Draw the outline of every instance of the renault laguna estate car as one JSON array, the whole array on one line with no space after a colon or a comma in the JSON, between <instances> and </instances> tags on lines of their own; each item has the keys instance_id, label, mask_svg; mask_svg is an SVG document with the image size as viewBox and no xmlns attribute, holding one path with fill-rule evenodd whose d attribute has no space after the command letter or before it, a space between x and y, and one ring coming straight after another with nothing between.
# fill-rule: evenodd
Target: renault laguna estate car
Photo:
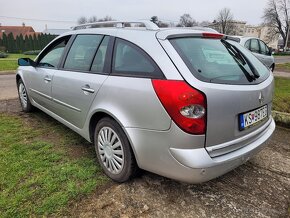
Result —
<instances>
[{"instance_id":1,"label":"renault laguna estate car","mask_svg":"<svg viewBox=\"0 0 290 218\"><path fill-rule=\"evenodd\" d=\"M264 42L260 39L255 37L251 37L239 36L237 39L239 43L248 49L266 66L273 72L275 68L275 61L273 56L272 55L272 49L267 46L265 42Z\"/></svg>"},{"instance_id":2,"label":"renault laguna estate car","mask_svg":"<svg viewBox=\"0 0 290 218\"><path fill-rule=\"evenodd\" d=\"M275 124L271 115L273 88L273 75L251 52L235 41L224 35L199 29L176 28L160 29L153 23L148 21L128 22L112 22L87 24L79 26L57 38L47 45L34 61L29 59L19 59L19 67L17 71L16 79L22 111L29 112L35 107L43 111L70 128L94 144L97 158L106 175L118 182L124 182L133 177L140 168L176 180L191 183L201 183L220 176L244 163L263 148L275 129Z\"/></svg>"}]
</instances>

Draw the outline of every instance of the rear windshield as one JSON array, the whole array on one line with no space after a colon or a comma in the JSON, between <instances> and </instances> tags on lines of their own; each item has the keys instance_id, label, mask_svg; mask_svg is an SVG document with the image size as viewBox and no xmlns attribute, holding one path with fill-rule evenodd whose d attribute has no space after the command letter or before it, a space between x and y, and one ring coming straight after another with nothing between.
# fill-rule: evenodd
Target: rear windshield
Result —
<instances>
[{"instance_id":1,"label":"rear windshield","mask_svg":"<svg viewBox=\"0 0 290 218\"><path fill-rule=\"evenodd\" d=\"M231 40L211 39L189 37L185 38L176 38L169 40L185 63L193 75L200 80L206 82L228 84L256 84L265 80L270 75L269 69L263 64L249 51L236 42Z\"/></svg>"}]
</instances>

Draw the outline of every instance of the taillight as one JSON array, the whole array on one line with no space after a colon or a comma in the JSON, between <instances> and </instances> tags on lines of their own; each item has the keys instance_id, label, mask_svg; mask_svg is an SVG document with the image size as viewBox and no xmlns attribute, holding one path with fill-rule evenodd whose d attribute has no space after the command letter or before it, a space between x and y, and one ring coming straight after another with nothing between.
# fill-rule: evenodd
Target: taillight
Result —
<instances>
[{"instance_id":1,"label":"taillight","mask_svg":"<svg viewBox=\"0 0 290 218\"><path fill-rule=\"evenodd\" d=\"M162 104L170 116L177 125L184 131L191 134L197 134L195 135L205 134L206 128L206 99L204 94L198 90L193 88L183 81L167 80L151 80L155 91Z\"/></svg>"}]
</instances>

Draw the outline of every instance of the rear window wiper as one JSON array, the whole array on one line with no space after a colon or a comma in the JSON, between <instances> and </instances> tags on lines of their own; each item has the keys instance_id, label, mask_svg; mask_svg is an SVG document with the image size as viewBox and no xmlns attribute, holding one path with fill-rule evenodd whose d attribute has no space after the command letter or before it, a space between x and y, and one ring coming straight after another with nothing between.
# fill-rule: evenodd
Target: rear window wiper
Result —
<instances>
[{"instance_id":1,"label":"rear window wiper","mask_svg":"<svg viewBox=\"0 0 290 218\"><path fill-rule=\"evenodd\" d=\"M260 77L260 75L254 66L248 58L235 46L228 42L224 39L221 39L221 41L225 46L228 49L233 53L234 53L234 56L240 60L243 64L243 65L248 64L249 67L251 71L253 79L256 79ZM248 71L247 73L249 73Z\"/></svg>"}]
</instances>

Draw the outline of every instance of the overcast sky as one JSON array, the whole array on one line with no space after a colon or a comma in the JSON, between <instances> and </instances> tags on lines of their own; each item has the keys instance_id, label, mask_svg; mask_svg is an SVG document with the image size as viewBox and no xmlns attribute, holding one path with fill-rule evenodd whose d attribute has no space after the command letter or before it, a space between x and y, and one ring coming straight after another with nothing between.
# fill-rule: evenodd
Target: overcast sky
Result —
<instances>
[{"instance_id":1,"label":"overcast sky","mask_svg":"<svg viewBox=\"0 0 290 218\"><path fill-rule=\"evenodd\" d=\"M75 25L77 19L81 16L89 17L94 15L100 18L104 17L108 15L117 20L127 20L150 19L151 16L156 15L161 20L178 21L180 16L185 13L189 13L196 21L213 21L220 9L227 7L231 9L235 20L247 21L248 24L256 25L262 23L262 18L263 10L267 4L267 0L179 0L93 0L23 0L0 0L0 23L3 25L21 25L23 21L27 25L33 26L36 31L43 31L46 24L49 29L58 28L68 28Z\"/></svg>"}]
</instances>

